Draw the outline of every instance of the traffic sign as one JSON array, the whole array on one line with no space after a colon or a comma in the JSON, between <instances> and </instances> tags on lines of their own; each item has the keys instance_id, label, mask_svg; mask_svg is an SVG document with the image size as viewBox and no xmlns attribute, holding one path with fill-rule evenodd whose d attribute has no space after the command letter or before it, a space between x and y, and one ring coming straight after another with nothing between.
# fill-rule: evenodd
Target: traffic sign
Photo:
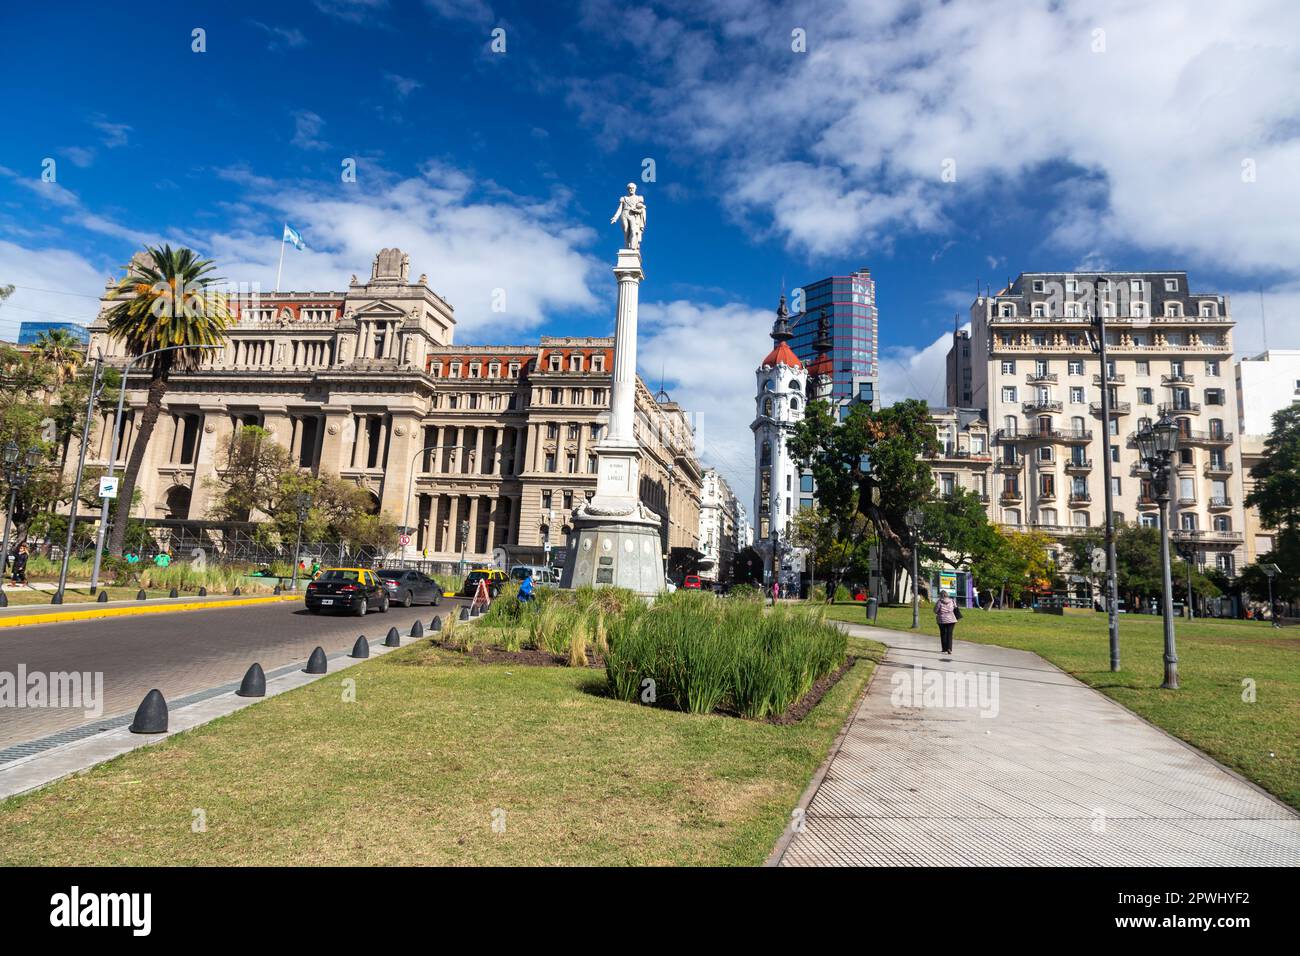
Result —
<instances>
[{"instance_id":1,"label":"traffic sign","mask_svg":"<svg viewBox=\"0 0 1300 956\"><path fill-rule=\"evenodd\" d=\"M410 544L411 540L411 536L408 534L401 534L399 537L399 541L400 545L404 547Z\"/></svg>"},{"instance_id":2,"label":"traffic sign","mask_svg":"<svg viewBox=\"0 0 1300 956\"><path fill-rule=\"evenodd\" d=\"M105 476L100 478L99 483L99 497L104 498L114 499L118 496L119 478L115 476L111 477Z\"/></svg>"}]
</instances>

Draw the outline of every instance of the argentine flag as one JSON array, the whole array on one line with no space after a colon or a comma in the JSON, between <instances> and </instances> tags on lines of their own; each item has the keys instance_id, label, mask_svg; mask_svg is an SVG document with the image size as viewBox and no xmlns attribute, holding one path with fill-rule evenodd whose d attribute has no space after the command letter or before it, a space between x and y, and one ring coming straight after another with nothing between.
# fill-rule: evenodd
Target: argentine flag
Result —
<instances>
[{"instance_id":1,"label":"argentine flag","mask_svg":"<svg viewBox=\"0 0 1300 956\"><path fill-rule=\"evenodd\" d=\"M299 233L285 222L283 234L282 242L292 243L297 250L303 250L304 246L302 239Z\"/></svg>"}]
</instances>

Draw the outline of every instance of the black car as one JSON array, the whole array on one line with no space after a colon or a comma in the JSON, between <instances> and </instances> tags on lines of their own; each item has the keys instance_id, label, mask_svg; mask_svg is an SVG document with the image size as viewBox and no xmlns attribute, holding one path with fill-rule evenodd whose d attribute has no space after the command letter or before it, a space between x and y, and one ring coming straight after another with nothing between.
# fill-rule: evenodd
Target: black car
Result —
<instances>
[{"instance_id":1,"label":"black car","mask_svg":"<svg viewBox=\"0 0 1300 956\"><path fill-rule=\"evenodd\" d=\"M408 569L396 568L392 569L381 569L376 572L387 591L391 601L409 608L416 603L438 606L441 600L441 587L436 581L420 572Z\"/></svg>"},{"instance_id":2,"label":"black car","mask_svg":"<svg viewBox=\"0 0 1300 956\"><path fill-rule=\"evenodd\" d=\"M370 610L388 611L390 601L389 593L374 571L366 569L352 568L332 568L322 571L316 579L307 585L305 600L306 609L313 614L322 611L347 611L357 616L363 616Z\"/></svg>"}]
</instances>

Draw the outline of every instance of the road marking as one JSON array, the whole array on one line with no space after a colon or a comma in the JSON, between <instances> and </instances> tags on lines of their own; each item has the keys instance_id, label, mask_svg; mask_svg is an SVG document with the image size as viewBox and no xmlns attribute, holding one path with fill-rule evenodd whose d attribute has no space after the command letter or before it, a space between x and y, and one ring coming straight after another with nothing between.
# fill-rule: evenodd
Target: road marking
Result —
<instances>
[{"instance_id":1,"label":"road marking","mask_svg":"<svg viewBox=\"0 0 1300 956\"><path fill-rule=\"evenodd\" d=\"M221 608L301 600L299 595L291 595L202 602L185 602L173 604L136 607L98 608L82 611L71 611L31 615L0 617L0 628L33 624L54 623L85 620L98 618Z\"/></svg>"}]
</instances>

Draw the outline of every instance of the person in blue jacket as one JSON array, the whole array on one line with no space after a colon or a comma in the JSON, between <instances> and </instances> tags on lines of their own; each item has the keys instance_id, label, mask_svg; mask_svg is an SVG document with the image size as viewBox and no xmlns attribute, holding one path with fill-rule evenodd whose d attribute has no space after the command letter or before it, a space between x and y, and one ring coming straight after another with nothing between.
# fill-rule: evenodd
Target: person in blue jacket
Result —
<instances>
[{"instance_id":1,"label":"person in blue jacket","mask_svg":"<svg viewBox=\"0 0 1300 956\"><path fill-rule=\"evenodd\" d=\"M518 600L522 603L527 603L532 601L534 596L534 587L532 575L529 575L521 581L518 592Z\"/></svg>"}]
</instances>

